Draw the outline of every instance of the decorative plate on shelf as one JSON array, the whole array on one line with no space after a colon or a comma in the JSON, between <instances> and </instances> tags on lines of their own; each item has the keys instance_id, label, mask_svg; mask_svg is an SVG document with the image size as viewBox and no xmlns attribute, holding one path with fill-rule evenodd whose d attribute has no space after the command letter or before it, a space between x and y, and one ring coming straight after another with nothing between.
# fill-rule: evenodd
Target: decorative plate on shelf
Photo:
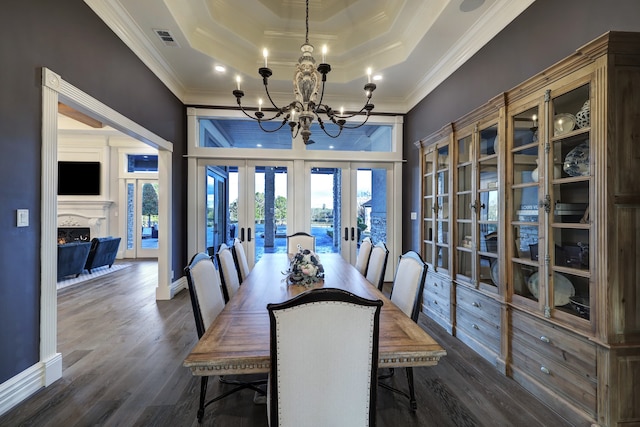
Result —
<instances>
[{"instance_id":1,"label":"decorative plate on shelf","mask_svg":"<svg viewBox=\"0 0 640 427\"><path fill-rule=\"evenodd\" d=\"M563 306L570 303L570 297L575 296L575 288L569 279L564 275L554 272L554 300L555 306ZM537 299L539 298L538 276L538 272L534 272L530 277L527 284L529 289L533 296Z\"/></svg>"},{"instance_id":2,"label":"decorative plate on shelf","mask_svg":"<svg viewBox=\"0 0 640 427\"><path fill-rule=\"evenodd\" d=\"M560 113L555 116L554 121L554 136L564 135L572 131L575 127L576 123L576 119L574 115L567 113Z\"/></svg>"},{"instance_id":3,"label":"decorative plate on shelf","mask_svg":"<svg viewBox=\"0 0 640 427\"><path fill-rule=\"evenodd\" d=\"M563 170L570 176L588 176L590 173L590 152L589 141L585 141L574 148L566 155L563 166Z\"/></svg>"}]
</instances>

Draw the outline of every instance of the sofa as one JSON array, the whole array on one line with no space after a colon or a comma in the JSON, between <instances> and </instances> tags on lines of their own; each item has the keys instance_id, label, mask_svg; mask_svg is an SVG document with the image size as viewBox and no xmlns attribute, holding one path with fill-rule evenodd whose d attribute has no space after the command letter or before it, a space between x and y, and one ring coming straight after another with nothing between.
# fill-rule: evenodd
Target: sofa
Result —
<instances>
[{"instance_id":1,"label":"sofa","mask_svg":"<svg viewBox=\"0 0 640 427\"><path fill-rule=\"evenodd\" d=\"M93 238L91 241L91 247L84 266L91 274L91 269L107 265L111 267L115 260L121 239L120 237L102 237L100 238Z\"/></svg>"},{"instance_id":2,"label":"sofa","mask_svg":"<svg viewBox=\"0 0 640 427\"><path fill-rule=\"evenodd\" d=\"M75 241L58 245L57 264L57 279L58 281L67 276L74 275L77 277L83 272L89 254L92 246L91 242L85 241Z\"/></svg>"}]
</instances>

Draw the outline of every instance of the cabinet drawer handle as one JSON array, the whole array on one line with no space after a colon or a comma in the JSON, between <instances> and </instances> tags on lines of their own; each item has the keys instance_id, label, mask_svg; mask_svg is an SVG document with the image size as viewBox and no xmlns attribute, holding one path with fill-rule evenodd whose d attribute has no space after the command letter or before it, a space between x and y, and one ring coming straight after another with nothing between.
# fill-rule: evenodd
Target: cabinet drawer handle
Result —
<instances>
[{"instance_id":1,"label":"cabinet drawer handle","mask_svg":"<svg viewBox=\"0 0 640 427\"><path fill-rule=\"evenodd\" d=\"M541 341L546 343L550 343L550 339L549 338L545 336L541 336L540 339Z\"/></svg>"},{"instance_id":2,"label":"cabinet drawer handle","mask_svg":"<svg viewBox=\"0 0 640 427\"><path fill-rule=\"evenodd\" d=\"M477 330L479 330L479 326L476 324L472 324L472 327Z\"/></svg>"},{"instance_id":3,"label":"cabinet drawer handle","mask_svg":"<svg viewBox=\"0 0 640 427\"><path fill-rule=\"evenodd\" d=\"M472 305L474 307L480 307L480 304L476 302L473 302Z\"/></svg>"},{"instance_id":4,"label":"cabinet drawer handle","mask_svg":"<svg viewBox=\"0 0 640 427\"><path fill-rule=\"evenodd\" d=\"M548 375L550 374L550 370L544 366L541 366L540 369L542 373L543 371L543 373Z\"/></svg>"}]
</instances>

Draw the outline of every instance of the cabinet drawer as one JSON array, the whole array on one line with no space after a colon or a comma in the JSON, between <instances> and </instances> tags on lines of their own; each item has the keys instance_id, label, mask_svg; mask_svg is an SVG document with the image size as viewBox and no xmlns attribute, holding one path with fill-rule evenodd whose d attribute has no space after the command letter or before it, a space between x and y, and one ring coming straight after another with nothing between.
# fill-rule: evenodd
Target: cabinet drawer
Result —
<instances>
[{"instance_id":1,"label":"cabinet drawer","mask_svg":"<svg viewBox=\"0 0 640 427\"><path fill-rule=\"evenodd\" d=\"M595 379L596 375L596 348L594 344L579 336L552 324L534 318L514 310L511 321L513 336L528 347L535 348L537 352L559 364L569 366L586 378Z\"/></svg>"},{"instance_id":2,"label":"cabinet drawer","mask_svg":"<svg viewBox=\"0 0 640 427\"><path fill-rule=\"evenodd\" d=\"M566 399L582 410L595 417L597 384L596 373L596 350L595 345L572 333L553 326L514 311L512 318L511 347L511 357L514 370L514 378L519 381L523 381L516 372L520 371L533 378L549 390L548 394L551 400L556 393Z\"/></svg>"},{"instance_id":3,"label":"cabinet drawer","mask_svg":"<svg viewBox=\"0 0 640 427\"><path fill-rule=\"evenodd\" d=\"M443 318L450 319L450 283L448 278L444 278L433 273L428 273L425 281L424 296L424 304L427 310L430 311Z\"/></svg>"},{"instance_id":4,"label":"cabinet drawer","mask_svg":"<svg viewBox=\"0 0 640 427\"><path fill-rule=\"evenodd\" d=\"M456 305L458 310L463 310L472 316L477 319L482 319L483 322L493 326L499 330L500 326L500 305L494 300L475 291L462 286L456 286Z\"/></svg>"},{"instance_id":5,"label":"cabinet drawer","mask_svg":"<svg viewBox=\"0 0 640 427\"><path fill-rule=\"evenodd\" d=\"M494 301L487 297L459 285L456 289L456 334L464 343L471 339L494 353L499 353L500 349L500 306Z\"/></svg>"}]
</instances>

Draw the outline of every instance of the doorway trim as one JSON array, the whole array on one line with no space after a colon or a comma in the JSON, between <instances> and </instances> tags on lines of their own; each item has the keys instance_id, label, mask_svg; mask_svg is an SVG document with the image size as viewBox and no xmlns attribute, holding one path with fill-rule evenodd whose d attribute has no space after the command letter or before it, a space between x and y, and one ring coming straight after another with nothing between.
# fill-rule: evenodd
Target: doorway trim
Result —
<instances>
[{"instance_id":1,"label":"doorway trim","mask_svg":"<svg viewBox=\"0 0 640 427\"><path fill-rule=\"evenodd\" d=\"M161 300L171 299L173 295L171 284L170 253L172 242L169 230L173 229L170 207L172 203L172 160L173 144L146 129L62 79L60 75L43 66L42 71L42 151L41 191L41 270L40 329L40 362L34 373L40 380L30 385L34 390L20 390L28 396L42 386L47 386L62 377L62 354L57 352L57 303L56 272L57 240L50 236L56 236L57 222L57 153L58 149L57 128L58 101L65 103L82 112L98 119L129 136L158 149L158 178L161 191L165 193L159 200L159 216L164 220L159 232L158 275L158 285L156 289L156 299Z\"/></svg>"}]
</instances>

